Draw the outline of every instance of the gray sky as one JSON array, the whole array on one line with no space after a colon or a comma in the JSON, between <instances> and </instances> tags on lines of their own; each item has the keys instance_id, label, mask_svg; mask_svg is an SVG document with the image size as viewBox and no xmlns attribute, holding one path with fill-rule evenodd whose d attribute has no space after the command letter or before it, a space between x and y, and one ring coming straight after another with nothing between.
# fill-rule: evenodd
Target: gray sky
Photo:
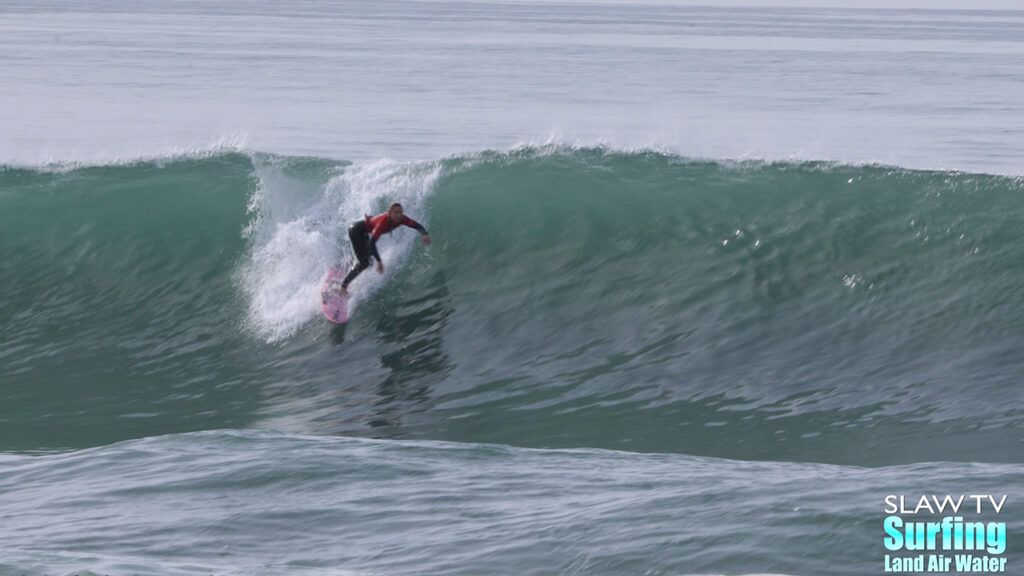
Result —
<instances>
[{"instance_id":1,"label":"gray sky","mask_svg":"<svg viewBox=\"0 0 1024 576\"><path fill-rule=\"evenodd\" d=\"M758 7L847 8L863 8L880 9L884 8L903 9L982 10L1015 10L1024 11L1024 0L549 0L554 3L631 4L646 4L692 6L727 6L731 7L744 6ZM522 0L529 3L543 3L547 0ZM486 3L492 0L478 0Z\"/></svg>"}]
</instances>

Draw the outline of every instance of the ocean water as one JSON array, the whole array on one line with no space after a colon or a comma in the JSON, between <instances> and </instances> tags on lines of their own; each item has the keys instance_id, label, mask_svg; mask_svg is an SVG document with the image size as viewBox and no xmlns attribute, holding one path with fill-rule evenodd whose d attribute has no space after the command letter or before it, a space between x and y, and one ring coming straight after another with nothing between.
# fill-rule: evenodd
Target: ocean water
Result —
<instances>
[{"instance_id":1,"label":"ocean water","mask_svg":"<svg viewBox=\"0 0 1024 576\"><path fill-rule=\"evenodd\" d=\"M932 556L968 553L1006 561L1001 574L1024 571L1024 170L1024 12L997 1L965 9L938 4L599 2L127 2L0 4L0 444L0 574L471 574L860 575L886 572L887 557L915 557L913 550L886 548L886 518L936 523L951 514L919 507L920 497L966 497L955 517L1004 527L1003 550L925 549ZM319 284L330 265L350 260L347 224L396 200L431 230L432 246L402 228L380 242L386 272L366 271L353 286L353 319L345 326L329 325L318 311ZM892 512L886 498L904 495L907 507Z\"/></svg>"}]
</instances>

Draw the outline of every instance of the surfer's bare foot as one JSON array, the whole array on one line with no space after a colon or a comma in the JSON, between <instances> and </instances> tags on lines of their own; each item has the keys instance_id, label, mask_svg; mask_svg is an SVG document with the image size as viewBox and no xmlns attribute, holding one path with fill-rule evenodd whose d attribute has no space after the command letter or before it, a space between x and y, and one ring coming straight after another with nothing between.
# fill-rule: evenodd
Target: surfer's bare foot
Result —
<instances>
[{"instance_id":1,"label":"surfer's bare foot","mask_svg":"<svg viewBox=\"0 0 1024 576\"><path fill-rule=\"evenodd\" d=\"M342 287L340 287L335 291L341 296L347 298L349 297L349 294L346 288Z\"/></svg>"}]
</instances>

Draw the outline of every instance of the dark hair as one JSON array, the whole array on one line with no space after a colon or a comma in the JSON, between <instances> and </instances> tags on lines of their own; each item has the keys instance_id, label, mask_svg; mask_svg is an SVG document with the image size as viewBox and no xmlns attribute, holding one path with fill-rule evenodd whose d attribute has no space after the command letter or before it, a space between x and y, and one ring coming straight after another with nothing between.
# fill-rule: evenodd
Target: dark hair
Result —
<instances>
[{"instance_id":1,"label":"dark hair","mask_svg":"<svg viewBox=\"0 0 1024 576\"><path fill-rule=\"evenodd\" d=\"M404 210L401 203L397 202L392 202L394 203L391 203L388 209L388 212L392 211L396 207Z\"/></svg>"}]
</instances>

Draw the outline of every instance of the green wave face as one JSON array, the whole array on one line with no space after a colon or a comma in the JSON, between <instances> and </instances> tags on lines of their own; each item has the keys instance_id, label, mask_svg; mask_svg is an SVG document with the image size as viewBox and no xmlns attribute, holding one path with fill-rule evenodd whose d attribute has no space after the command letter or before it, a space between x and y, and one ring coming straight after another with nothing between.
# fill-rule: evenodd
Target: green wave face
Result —
<instances>
[{"instance_id":1,"label":"green wave face","mask_svg":"<svg viewBox=\"0 0 1024 576\"><path fill-rule=\"evenodd\" d=\"M698 161L655 152L545 147L470 154L421 163L352 164L330 160L231 154L62 170L4 168L0 173L2 366L6 381L2 425L10 447L90 445L127 437L229 426L270 427L300 432L498 442L530 446L591 446L743 458L827 461L869 464L932 459L1015 460L1012 444L995 438L1021 438L1019 396L1024 295L1021 182L1007 177L830 164ZM382 210L393 199L430 229L434 243L426 248L410 230L397 231L380 243L387 270L382 277L369 270L356 282L354 320L338 330L320 320L315 293L327 266L349 258L345 228L358 217Z\"/></svg>"}]
</instances>

